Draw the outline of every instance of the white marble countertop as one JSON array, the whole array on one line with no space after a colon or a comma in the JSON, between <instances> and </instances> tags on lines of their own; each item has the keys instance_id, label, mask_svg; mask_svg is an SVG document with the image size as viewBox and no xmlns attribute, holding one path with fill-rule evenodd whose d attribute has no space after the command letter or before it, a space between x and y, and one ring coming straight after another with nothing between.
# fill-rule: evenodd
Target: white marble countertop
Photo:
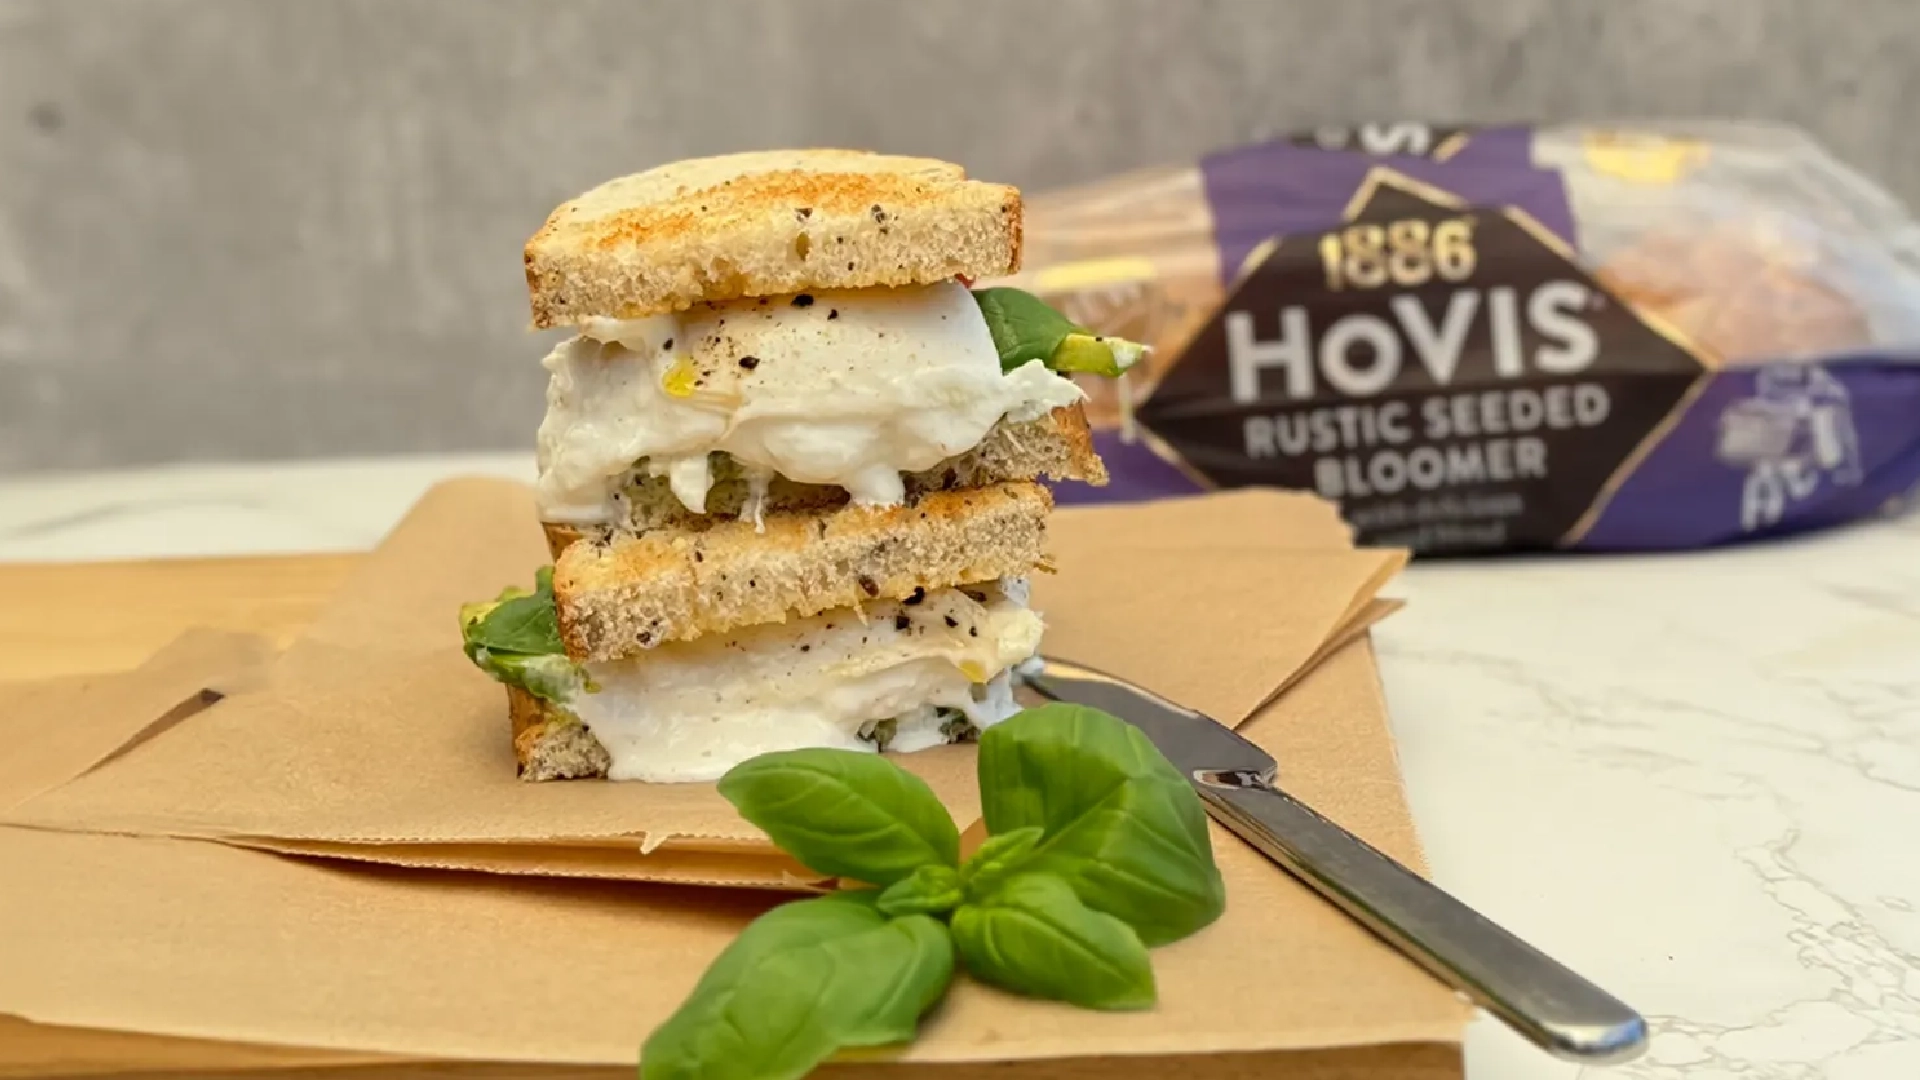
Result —
<instances>
[{"instance_id":1,"label":"white marble countertop","mask_svg":"<svg viewBox=\"0 0 1920 1080\"><path fill-rule=\"evenodd\" d=\"M1398 589L1413 602L1376 632L1416 820L1439 882L1646 1011L1656 1032L1648 1057L1604 1074L1638 1078L1900 1080L1920 1077L1920 647L1920 519L1843 529L1807 540L1685 556L1533 560L1413 566ZM526 456L499 455L236 468L206 468L0 481L0 560L29 560L344 550L370 548L432 482L456 474L531 476ZM1477 1080L1549 1080L1577 1075L1482 1019L1469 1036L1469 1074Z\"/></svg>"}]
</instances>

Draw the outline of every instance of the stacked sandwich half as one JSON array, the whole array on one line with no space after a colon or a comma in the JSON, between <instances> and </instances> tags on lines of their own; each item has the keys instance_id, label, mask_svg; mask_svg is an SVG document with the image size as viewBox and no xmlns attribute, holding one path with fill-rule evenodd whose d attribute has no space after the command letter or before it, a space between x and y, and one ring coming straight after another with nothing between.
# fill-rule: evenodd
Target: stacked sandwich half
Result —
<instances>
[{"instance_id":1,"label":"stacked sandwich half","mask_svg":"<svg viewBox=\"0 0 1920 1080\"><path fill-rule=\"evenodd\" d=\"M507 686L522 777L707 781L761 751L819 746L904 752L968 738L1015 711L1009 679L1038 650L1042 621L1027 605L1027 577L1046 562L1047 479L1105 483L1070 374L1117 374L1139 356L1136 346L1087 334L1024 293L969 285L1019 268L1022 216L1016 189L967 179L950 163L845 151L778 151L682 162L608 183L558 208L525 248L534 325L575 332L545 359L551 382L538 441L538 504L554 563L530 593L513 590L461 612L467 655Z\"/></svg>"}]
</instances>

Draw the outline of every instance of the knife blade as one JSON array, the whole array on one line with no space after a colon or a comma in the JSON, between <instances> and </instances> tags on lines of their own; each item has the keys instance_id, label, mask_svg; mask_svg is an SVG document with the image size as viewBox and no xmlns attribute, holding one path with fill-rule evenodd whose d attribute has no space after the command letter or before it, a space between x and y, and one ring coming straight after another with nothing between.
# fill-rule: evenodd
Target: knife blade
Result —
<instances>
[{"instance_id":1,"label":"knife blade","mask_svg":"<svg viewBox=\"0 0 1920 1080\"><path fill-rule=\"evenodd\" d=\"M1646 1024L1640 1015L1604 990L1501 927L1280 789L1273 757L1229 727L1117 677L1057 658L1043 658L1040 668L1023 674L1023 682L1044 698L1103 710L1138 727L1191 782L1212 817L1405 955L1538 1046L1559 1058L1589 1063L1621 1062L1635 1057L1646 1047Z\"/></svg>"}]
</instances>

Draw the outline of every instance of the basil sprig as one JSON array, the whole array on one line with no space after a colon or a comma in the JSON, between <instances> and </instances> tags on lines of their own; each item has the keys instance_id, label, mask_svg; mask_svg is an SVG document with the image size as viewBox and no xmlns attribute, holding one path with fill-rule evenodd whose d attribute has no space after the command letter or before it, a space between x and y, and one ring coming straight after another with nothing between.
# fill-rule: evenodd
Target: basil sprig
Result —
<instances>
[{"instance_id":1,"label":"basil sprig","mask_svg":"<svg viewBox=\"0 0 1920 1080\"><path fill-rule=\"evenodd\" d=\"M815 749L764 754L729 771L718 789L748 819L810 870L871 885L781 906L758 919L718 958L677 1012L651 1035L642 1051L642 1080L797 1080L840 1049L906 1041L961 967L978 980L1021 994L1107 1010L1147 1008L1157 999L1148 947L1180 939L1217 919L1225 904L1200 802L1171 766L1135 728L1098 710L1052 703L1024 712L981 734L978 775L989 838L963 863L954 822L926 784L875 753Z\"/></svg>"},{"instance_id":2,"label":"basil sprig","mask_svg":"<svg viewBox=\"0 0 1920 1080\"><path fill-rule=\"evenodd\" d=\"M960 907L953 916L952 935L966 969L981 980L1021 992L1096 1009L1140 1009L1154 1004L1156 991L1148 949L1134 929L1120 919L1085 905L1069 884L1056 876L1037 871L1013 876L979 901Z\"/></svg>"},{"instance_id":3,"label":"basil sprig","mask_svg":"<svg viewBox=\"0 0 1920 1080\"><path fill-rule=\"evenodd\" d=\"M1017 288L998 287L973 290L973 295L989 327L1004 371L1011 371L1036 360L1062 374L1082 373L1117 377L1138 362L1147 351L1144 346L1120 338L1095 334L1065 317L1041 299Z\"/></svg>"},{"instance_id":4,"label":"basil sprig","mask_svg":"<svg viewBox=\"0 0 1920 1080\"><path fill-rule=\"evenodd\" d=\"M925 782L876 754L803 750L763 754L734 767L720 781L717 789L776 844L816 872L886 886L909 876L922 866L957 866L960 835L947 811Z\"/></svg>"},{"instance_id":5,"label":"basil sprig","mask_svg":"<svg viewBox=\"0 0 1920 1080\"><path fill-rule=\"evenodd\" d=\"M509 586L493 600L462 605L460 612L464 652L475 665L499 681L522 688L533 695L563 705L580 691L593 689L581 668L566 656L559 629L552 580L551 566L536 571L534 592Z\"/></svg>"},{"instance_id":6,"label":"basil sprig","mask_svg":"<svg viewBox=\"0 0 1920 1080\"><path fill-rule=\"evenodd\" d=\"M839 1048L881 1045L911 1040L921 1015L941 997L954 976L954 949L947 925L926 915L889 916L877 910L869 890L788 903L755 920L716 960L675 1015L653 1032L643 1046L641 1075L648 1080L797 1080Z\"/></svg>"},{"instance_id":7,"label":"basil sprig","mask_svg":"<svg viewBox=\"0 0 1920 1080\"><path fill-rule=\"evenodd\" d=\"M1067 883L1084 902L1131 925L1148 945L1162 945L1184 937L1217 919L1224 906L1224 886L1212 859L1205 811L1185 779L1138 729L1092 708L1053 703L1025 713L1019 727L994 729L981 740L979 754L983 817L992 835L1039 827L1044 839L1018 864L1022 871L1047 873Z\"/></svg>"}]
</instances>

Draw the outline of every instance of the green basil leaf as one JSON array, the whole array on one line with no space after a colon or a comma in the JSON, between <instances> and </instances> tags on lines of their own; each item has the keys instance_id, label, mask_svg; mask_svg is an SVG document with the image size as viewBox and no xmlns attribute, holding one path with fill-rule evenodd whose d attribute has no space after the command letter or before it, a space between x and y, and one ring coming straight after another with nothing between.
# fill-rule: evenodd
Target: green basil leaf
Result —
<instances>
[{"instance_id":1,"label":"green basil leaf","mask_svg":"<svg viewBox=\"0 0 1920 1080\"><path fill-rule=\"evenodd\" d=\"M459 614L464 652L478 664L478 653L481 647L475 636L476 631L486 618L504 602L519 597L530 595L524 590L508 587L494 600L473 602L460 605Z\"/></svg>"},{"instance_id":2,"label":"green basil leaf","mask_svg":"<svg viewBox=\"0 0 1920 1080\"><path fill-rule=\"evenodd\" d=\"M880 895L876 905L882 913L892 916L919 914L934 916L946 915L962 902L961 873L950 866L929 863L918 868L910 875L887 887Z\"/></svg>"},{"instance_id":3,"label":"green basil leaf","mask_svg":"<svg viewBox=\"0 0 1920 1080\"><path fill-rule=\"evenodd\" d=\"M712 963L695 989L694 997L711 984L732 984L741 971L755 963L761 955L825 938L854 933L871 927L875 921L879 891L870 889L841 890L802 901L788 902L772 909L752 922Z\"/></svg>"},{"instance_id":4,"label":"green basil leaf","mask_svg":"<svg viewBox=\"0 0 1920 1080\"><path fill-rule=\"evenodd\" d=\"M576 693L598 689L587 678L583 667L567 658L560 638L552 582L552 567L537 570L534 592L508 586L494 600L465 604L459 609L464 652L475 665L500 682L523 689L546 700L565 705Z\"/></svg>"},{"instance_id":5,"label":"green basil leaf","mask_svg":"<svg viewBox=\"0 0 1920 1080\"><path fill-rule=\"evenodd\" d=\"M525 655L564 655L552 585L552 569L549 565L536 572L536 590L530 593L515 589L507 589L493 602L486 604L468 604L461 609L464 644L470 657L480 648L493 653L513 653Z\"/></svg>"},{"instance_id":6,"label":"green basil leaf","mask_svg":"<svg viewBox=\"0 0 1920 1080\"><path fill-rule=\"evenodd\" d=\"M1224 886L1213 858L1204 808L1185 780L1138 729L1096 709L1053 703L1028 710L984 732L977 763L983 812L990 833L998 835L1033 826L1043 830L1043 841L1022 863L1022 870L1058 875L1090 907L1125 921L1150 947L1178 940L1213 922L1225 908Z\"/></svg>"},{"instance_id":7,"label":"green basil leaf","mask_svg":"<svg viewBox=\"0 0 1920 1080\"><path fill-rule=\"evenodd\" d=\"M503 602L533 595L528 590L513 586L504 587L496 597L491 600L462 604L460 611L460 620L463 627L477 623Z\"/></svg>"},{"instance_id":8,"label":"green basil leaf","mask_svg":"<svg viewBox=\"0 0 1920 1080\"><path fill-rule=\"evenodd\" d=\"M542 655L496 654L483 647L469 651L469 656L478 667L500 682L523 689L536 697L564 706L582 691L589 692L597 689L586 676L584 669L564 655Z\"/></svg>"},{"instance_id":9,"label":"green basil leaf","mask_svg":"<svg viewBox=\"0 0 1920 1080\"><path fill-rule=\"evenodd\" d=\"M1004 371L1012 371L1037 359L1050 369L1065 374L1082 373L1117 377L1136 364L1146 354L1147 347L1118 337L1099 335L1073 322L1039 298L1017 288L998 287L975 290L973 294L992 335Z\"/></svg>"},{"instance_id":10,"label":"green basil leaf","mask_svg":"<svg viewBox=\"0 0 1920 1080\"><path fill-rule=\"evenodd\" d=\"M815 872L887 887L927 864L957 867L959 839L954 821L926 783L880 755L845 750L807 749L763 754L734 767L719 781L718 789L746 819L766 832L773 842Z\"/></svg>"},{"instance_id":11,"label":"green basil leaf","mask_svg":"<svg viewBox=\"0 0 1920 1080\"><path fill-rule=\"evenodd\" d=\"M1020 869L1023 862L1044 836L1040 827L1026 827L988 838L960 870L961 882L968 898L976 900L989 893L1011 873Z\"/></svg>"},{"instance_id":12,"label":"green basil leaf","mask_svg":"<svg viewBox=\"0 0 1920 1080\"><path fill-rule=\"evenodd\" d=\"M982 981L1022 994L1100 1009L1137 1009L1152 1006L1157 994L1148 950L1134 930L1121 920L1087 907L1064 880L1045 874L1021 874L1008 879L984 901L967 903L953 914L953 939L965 969Z\"/></svg>"},{"instance_id":13,"label":"green basil leaf","mask_svg":"<svg viewBox=\"0 0 1920 1080\"><path fill-rule=\"evenodd\" d=\"M878 911L871 890L786 904L757 919L715 961L680 1008L645 1040L640 1063L641 1080L798 1080L842 1047L874 1046L911 1040L921 1016L941 997L954 975L952 938L939 920L916 915L891 920Z\"/></svg>"},{"instance_id":14,"label":"green basil leaf","mask_svg":"<svg viewBox=\"0 0 1920 1080\"><path fill-rule=\"evenodd\" d=\"M474 645L498 652L512 652L528 655L552 655L565 653L552 596L542 597L537 595L504 600L473 628L468 638Z\"/></svg>"},{"instance_id":15,"label":"green basil leaf","mask_svg":"<svg viewBox=\"0 0 1920 1080\"><path fill-rule=\"evenodd\" d=\"M1084 330L1037 297L1019 289L998 287L975 290L973 295L989 327L1004 371L1012 371L1036 359L1047 364L1067 335Z\"/></svg>"}]
</instances>

